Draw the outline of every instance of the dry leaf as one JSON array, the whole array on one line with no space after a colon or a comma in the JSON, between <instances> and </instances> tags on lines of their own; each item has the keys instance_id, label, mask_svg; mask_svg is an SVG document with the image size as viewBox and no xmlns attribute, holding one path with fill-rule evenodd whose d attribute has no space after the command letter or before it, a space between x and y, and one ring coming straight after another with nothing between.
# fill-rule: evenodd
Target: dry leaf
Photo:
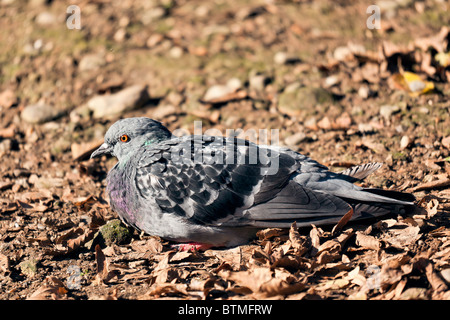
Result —
<instances>
[{"instance_id":1,"label":"dry leaf","mask_svg":"<svg viewBox=\"0 0 450 320\"><path fill-rule=\"evenodd\" d=\"M14 125L12 125L7 128L1 129L0 130L0 138L6 139L10 139L14 137L16 134L16 126ZM1 101L1 97L0 99Z\"/></svg>"},{"instance_id":2,"label":"dry leaf","mask_svg":"<svg viewBox=\"0 0 450 320\"><path fill-rule=\"evenodd\" d=\"M364 139L360 141L359 141L354 145L357 147L359 147L363 146L370 149L376 153L379 154L384 154L388 152L386 148L383 144L370 139Z\"/></svg>"},{"instance_id":3,"label":"dry leaf","mask_svg":"<svg viewBox=\"0 0 450 320\"><path fill-rule=\"evenodd\" d=\"M155 237L151 237L148 239L136 241L131 242L130 246L136 251L139 252L150 252L155 254L158 253L162 252L163 248L163 246L160 239Z\"/></svg>"},{"instance_id":4,"label":"dry leaf","mask_svg":"<svg viewBox=\"0 0 450 320\"><path fill-rule=\"evenodd\" d=\"M322 234L322 230L314 225L312 225L312 228L309 235L311 240L311 247L312 247L311 251L311 255L314 256L316 255L319 249L320 245L320 235Z\"/></svg>"},{"instance_id":5,"label":"dry leaf","mask_svg":"<svg viewBox=\"0 0 450 320\"><path fill-rule=\"evenodd\" d=\"M425 52L427 52L430 47L435 49L438 52L444 52L446 48L447 43L446 42L448 38L448 36L450 32L449 28L447 26L443 26L440 31L437 35L425 38L419 38L415 39L414 44L416 46L421 49Z\"/></svg>"},{"instance_id":6,"label":"dry leaf","mask_svg":"<svg viewBox=\"0 0 450 320\"><path fill-rule=\"evenodd\" d=\"M0 271L5 272L9 272L10 264L10 262L8 256L4 255L5 254L0 253Z\"/></svg>"},{"instance_id":7,"label":"dry leaf","mask_svg":"<svg viewBox=\"0 0 450 320\"><path fill-rule=\"evenodd\" d=\"M278 274L274 278L274 273L269 268L259 267L254 267L247 271L230 272L226 271L222 273L225 279L233 281L238 285L249 289L258 296L263 297L272 297L270 296L289 294L302 290L307 286L303 283L297 281L290 273Z\"/></svg>"},{"instance_id":8,"label":"dry leaf","mask_svg":"<svg viewBox=\"0 0 450 320\"><path fill-rule=\"evenodd\" d=\"M389 79L391 87L403 90L408 91L411 96L416 96L428 93L434 90L434 83L429 81L425 81L418 75L414 73L410 72L405 72L401 73L397 73L391 76L391 78Z\"/></svg>"},{"instance_id":9,"label":"dry leaf","mask_svg":"<svg viewBox=\"0 0 450 320\"><path fill-rule=\"evenodd\" d=\"M356 235L356 244L360 246L361 247L368 249L377 250L379 249L381 245L379 240L372 236L368 235L365 234L357 230Z\"/></svg>"},{"instance_id":10,"label":"dry leaf","mask_svg":"<svg viewBox=\"0 0 450 320\"><path fill-rule=\"evenodd\" d=\"M222 269L227 268L236 271L240 270L242 262L242 247L235 247L231 248L219 250L209 250L204 253L208 256L213 256L217 258L223 262L214 272L218 272Z\"/></svg>"},{"instance_id":11,"label":"dry leaf","mask_svg":"<svg viewBox=\"0 0 450 320\"><path fill-rule=\"evenodd\" d=\"M333 280L330 280L323 283L321 283L317 286L316 290L322 291L327 290L335 290L342 289L346 287L350 284L349 280L345 279L337 279Z\"/></svg>"},{"instance_id":12,"label":"dry leaf","mask_svg":"<svg viewBox=\"0 0 450 320\"><path fill-rule=\"evenodd\" d=\"M156 298L170 294L183 295L188 295L187 289L187 285L185 284L163 283L155 283L150 289L147 293L137 298L141 300L152 298Z\"/></svg>"},{"instance_id":13,"label":"dry leaf","mask_svg":"<svg viewBox=\"0 0 450 320\"><path fill-rule=\"evenodd\" d=\"M318 254L320 254L325 251L332 253L340 252L343 246L346 242L354 233L352 229L348 229L343 232L337 237L329 240L320 245L318 249Z\"/></svg>"},{"instance_id":14,"label":"dry leaf","mask_svg":"<svg viewBox=\"0 0 450 320\"><path fill-rule=\"evenodd\" d=\"M433 217L438 212L439 202L437 199L431 199L427 204L426 206L427 216L429 218Z\"/></svg>"},{"instance_id":15,"label":"dry leaf","mask_svg":"<svg viewBox=\"0 0 450 320\"><path fill-rule=\"evenodd\" d=\"M268 240L274 237L281 236L279 235L285 234L285 230L284 230L280 228L265 228L267 229L262 229L257 232L257 234L256 234L260 241L261 240Z\"/></svg>"},{"instance_id":16,"label":"dry leaf","mask_svg":"<svg viewBox=\"0 0 450 320\"><path fill-rule=\"evenodd\" d=\"M56 245L45 253L52 255L57 255L66 254L71 252L79 248L86 243L91 240L94 236L96 231L90 228L74 227L64 234L58 237L55 241Z\"/></svg>"},{"instance_id":17,"label":"dry leaf","mask_svg":"<svg viewBox=\"0 0 450 320\"><path fill-rule=\"evenodd\" d=\"M187 259L193 255L193 252L183 251L177 251L170 257L169 262L177 262L182 261Z\"/></svg>"},{"instance_id":18,"label":"dry leaf","mask_svg":"<svg viewBox=\"0 0 450 320\"><path fill-rule=\"evenodd\" d=\"M295 250L295 255L297 256L301 256L305 254L310 248L311 243L307 237L301 236L297 230L296 223L294 222L291 226L289 232L289 236L290 244ZM288 250L282 250L285 252Z\"/></svg>"},{"instance_id":19,"label":"dry leaf","mask_svg":"<svg viewBox=\"0 0 450 320\"><path fill-rule=\"evenodd\" d=\"M425 270L426 276L433 289L436 293L442 292L448 290L448 287L445 282L435 271L431 262L428 262L428 263L425 268Z\"/></svg>"},{"instance_id":20,"label":"dry leaf","mask_svg":"<svg viewBox=\"0 0 450 320\"><path fill-rule=\"evenodd\" d=\"M447 178L444 178L421 184L411 189L411 192L415 192L419 191L432 189L441 188L445 187L450 186L450 178L446 177Z\"/></svg>"},{"instance_id":21,"label":"dry leaf","mask_svg":"<svg viewBox=\"0 0 450 320\"><path fill-rule=\"evenodd\" d=\"M74 205L85 211L89 211L92 207L93 205L98 203L99 202L97 198L95 196L91 195L88 196L75 199L74 200Z\"/></svg>"},{"instance_id":22,"label":"dry leaf","mask_svg":"<svg viewBox=\"0 0 450 320\"><path fill-rule=\"evenodd\" d=\"M350 207L350 210L341 218L337 224L333 227L332 232L333 235L337 234L350 220L352 218L354 211L352 207Z\"/></svg>"},{"instance_id":23,"label":"dry leaf","mask_svg":"<svg viewBox=\"0 0 450 320\"><path fill-rule=\"evenodd\" d=\"M391 228L382 238L383 242L384 241L393 247L404 250L404 248L413 244L418 240L419 240L421 236L420 232L420 228L416 226L409 226L402 229L397 229Z\"/></svg>"},{"instance_id":24,"label":"dry leaf","mask_svg":"<svg viewBox=\"0 0 450 320\"><path fill-rule=\"evenodd\" d=\"M98 139L94 141L87 142L81 143L72 143L71 148L72 157L74 161L77 161L84 160L88 159L93 151L94 151L104 142L102 137L102 139Z\"/></svg>"},{"instance_id":25,"label":"dry leaf","mask_svg":"<svg viewBox=\"0 0 450 320\"><path fill-rule=\"evenodd\" d=\"M116 273L114 270L110 270L110 265L108 259L107 259L99 245L97 244L95 247L95 253L97 268L97 272L96 276L95 281L96 284L105 283L109 281L114 277L118 275Z\"/></svg>"},{"instance_id":26,"label":"dry leaf","mask_svg":"<svg viewBox=\"0 0 450 320\"><path fill-rule=\"evenodd\" d=\"M49 276L44 280L44 284L35 291L32 295L27 298L27 300L58 300L64 298L67 292L68 292L64 285L62 281L53 276Z\"/></svg>"}]
</instances>

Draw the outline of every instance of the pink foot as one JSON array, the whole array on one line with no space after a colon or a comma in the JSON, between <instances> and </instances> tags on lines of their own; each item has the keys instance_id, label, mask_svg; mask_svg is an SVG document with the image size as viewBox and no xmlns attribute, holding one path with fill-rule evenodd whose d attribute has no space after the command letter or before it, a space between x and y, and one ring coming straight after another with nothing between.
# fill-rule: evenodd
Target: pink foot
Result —
<instances>
[{"instance_id":1,"label":"pink foot","mask_svg":"<svg viewBox=\"0 0 450 320\"><path fill-rule=\"evenodd\" d=\"M180 251L204 251L209 249L213 246L209 244L208 244L193 242L189 242L191 243L186 243L174 244L170 246L173 248L175 248L179 250Z\"/></svg>"}]
</instances>

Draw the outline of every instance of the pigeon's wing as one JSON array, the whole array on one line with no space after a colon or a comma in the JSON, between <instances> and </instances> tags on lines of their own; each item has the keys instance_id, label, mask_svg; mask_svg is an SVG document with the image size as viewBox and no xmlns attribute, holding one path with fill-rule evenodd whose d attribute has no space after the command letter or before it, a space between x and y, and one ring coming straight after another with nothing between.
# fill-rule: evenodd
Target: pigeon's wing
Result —
<instances>
[{"instance_id":1,"label":"pigeon's wing","mask_svg":"<svg viewBox=\"0 0 450 320\"><path fill-rule=\"evenodd\" d=\"M197 224L221 226L237 226L248 225L258 227L289 227L292 222L297 221L298 225L322 224L336 222L351 209L348 203L333 195L306 188L293 181L292 177L301 171L301 163L290 154L276 151L268 148L261 151L259 147L244 140L217 138L200 137L180 140L172 146L156 146L141 157L136 174L137 187L143 197L155 202L164 213L175 214L188 221ZM256 162L251 156L256 151L259 157Z\"/></svg>"},{"instance_id":2,"label":"pigeon's wing","mask_svg":"<svg viewBox=\"0 0 450 320\"><path fill-rule=\"evenodd\" d=\"M145 151L139 159L136 171L136 186L142 196L150 201L155 201L164 213L169 213L177 215L191 222L199 224L220 225L229 221L242 222L244 211L254 205L275 197L287 184L292 174L298 170L298 164L291 156L268 149L261 150L258 146L247 141L233 138L212 137L204 136L193 136L175 139L170 142L161 143Z\"/></svg>"},{"instance_id":3,"label":"pigeon's wing","mask_svg":"<svg viewBox=\"0 0 450 320\"><path fill-rule=\"evenodd\" d=\"M251 222L251 225L258 227L275 227L288 228L295 221L298 227L314 224L319 225L337 223L352 207L345 201L333 195L308 189L291 180L277 195L268 201L259 204L247 210L245 218Z\"/></svg>"}]
</instances>

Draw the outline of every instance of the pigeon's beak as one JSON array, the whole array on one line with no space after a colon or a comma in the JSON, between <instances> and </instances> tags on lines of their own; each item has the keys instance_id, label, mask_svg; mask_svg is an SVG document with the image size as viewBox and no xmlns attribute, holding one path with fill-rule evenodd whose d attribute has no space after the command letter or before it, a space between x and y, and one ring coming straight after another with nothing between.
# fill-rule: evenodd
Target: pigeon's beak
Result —
<instances>
[{"instance_id":1,"label":"pigeon's beak","mask_svg":"<svg viewBox=\"0 0 450 320\"><path fill-rule=\"evenodd\" d=\"M92 159L100 156L104 154L111 154L112 150L112 148L109 144L105 143L103 143L100 147L91 154L90 158Z\"/></svg>"}]
</instances>

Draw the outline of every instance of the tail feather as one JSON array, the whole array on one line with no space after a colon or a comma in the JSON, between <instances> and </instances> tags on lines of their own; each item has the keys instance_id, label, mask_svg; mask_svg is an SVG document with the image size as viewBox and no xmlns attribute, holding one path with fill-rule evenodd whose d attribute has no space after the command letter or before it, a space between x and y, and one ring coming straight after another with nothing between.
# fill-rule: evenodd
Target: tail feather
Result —
<instances>
[{"instance_id":1,"label":"tail feather","mask_svg":"<svg viewBox=\"0 0 450 320\"><path fill-rule=\"evenodd\" d=\"M345 176L345 180L352 182L355 182L360 181L366 178L366 177L382 167L383 164L378 162L373 162L375 163L369 163L361 165L354 166L343 171L339 172L340 175Z\"/></svg>"},{"instance_id":2,"label":"tail feather","mask_svg":"<svg viewBox=\"0 0 450 320\"><path fill-rule=\"evenodd\" d=\"M411 206L399 205L395 205L383 203L356 203L351 205L354 209L354 214L351 221L367 219L379 217L383 216L387 214L403 214L408 211L413 207Z\"/></svg>"},{"instance_id":3,"label":"tail feather","mask_svg":"<svg viewBox=\"0 0 450 320\"><path fill-rule=\"evenodd\" d=\"M414 202L416 199L414 195L409 193L405 193L397 191L390 190L386 190L374 188L365 188L364 191L367 192L389 198L405 202Z\"/></svg>"}]
</instances>

